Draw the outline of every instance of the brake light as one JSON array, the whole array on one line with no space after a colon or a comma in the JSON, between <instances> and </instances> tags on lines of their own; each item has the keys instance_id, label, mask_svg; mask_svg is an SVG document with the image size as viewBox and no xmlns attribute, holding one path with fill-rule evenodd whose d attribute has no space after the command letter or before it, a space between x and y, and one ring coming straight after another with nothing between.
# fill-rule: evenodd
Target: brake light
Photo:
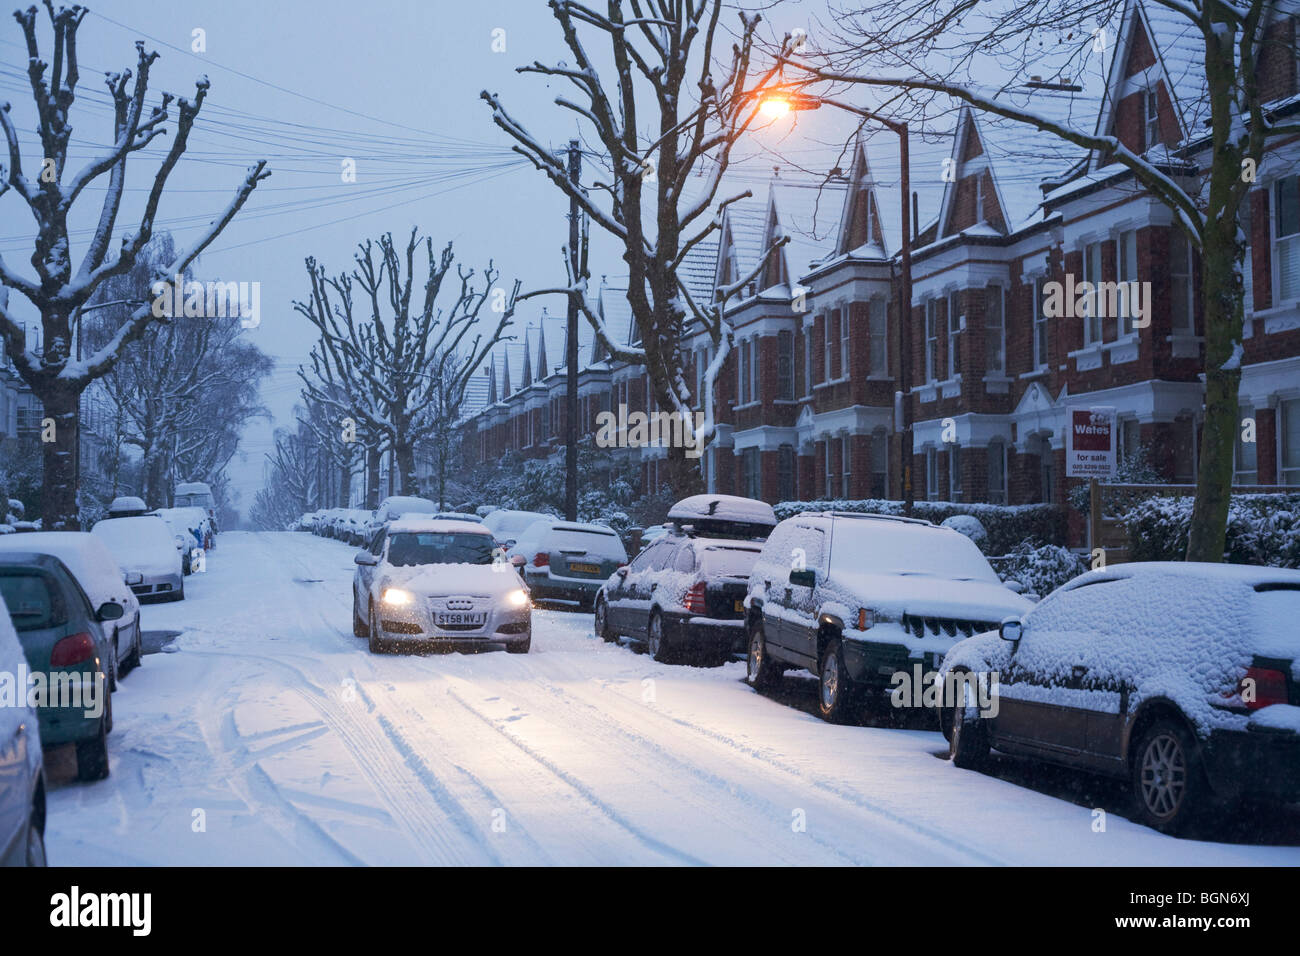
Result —
<instances>
[{"instance_id":1,"label":"brake light","mask_svg":"<svg viewBox=\"0 0 1300 956\"><path fill-rule=\"evenodd\" d=\"M685 602L685 606L688 611L695 614L701 614L705 613L707 609L705 596L706 594L706 584L701 581L692 586L686 593Z\"/></svg>"},{"instance_id":2,"label":"brake light","mask_svg":"<svg viewBox=\"0 0 1300 956\"><path fill-rule=\"evenodd\" d=\"M543 552L538 552L535 556L532 563L534 567L544 567L549 565L549 553Z\"/></svg>"},{"instance_id":3,"label":"brake light","mask_svg":"<svg viewBox=\"0 0 1300 956\"><path fill-rule=\"evenodd\" d=\"M1286 677L1284 673L1277 670L1254 667L1248 667L1245 675L1238 688L1238 694L1241 696L1247 710L1254 711L1275 704L1284 704L1288 702Z\"/></svg>"},{"instance_id":4,"label":"brake light","mask_svg":"<svg viewBox=\"0 0 1300 956\"><path fill-rule=\"evenodd\" d=\"M52 668L64 667L80 663L93 657L95 653L95 644L88 633L78 633L59 640L55 645L51 653L50 664Z\"/></svg>"}]
</instances>

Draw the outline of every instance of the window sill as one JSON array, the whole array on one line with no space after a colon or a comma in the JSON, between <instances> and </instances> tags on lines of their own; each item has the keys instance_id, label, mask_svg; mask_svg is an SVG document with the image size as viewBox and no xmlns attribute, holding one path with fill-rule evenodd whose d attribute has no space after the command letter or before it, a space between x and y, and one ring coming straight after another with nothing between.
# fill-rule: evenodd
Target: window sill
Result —
<instances>
[{"instance_id":1,"label":"window sill","mask_svg":"<svg viewBox=\"0 0 1300 956\"><path fill-rule=\"evenodd\" d=\"M754 408L759 407L764 403L760 400L756 401L752 401L733 406L734 410L738 411L751 409Z\"/></svg>"},{"instance_id":2,"label":"window sill","mask_svg":"<svg viewBox=\"0 0 1300 956\"><path fill-rule=\"evenodd\" d=\"M1027 372L1019 374L1017 377L1021 380L1028 380L1046 377L1049 373L1049 368L1046 364L1035 368Z\"/></svg>"},{"instance_id":3,"label":"window sill","mask_svg":"<svg viewBox=\"0 0 1300 956\"><path fill-rule=\"evenodd\" d=\"M874 374L866 376L865 381L887 382L891 382L894 380L891 375Z\"/></svg>"}]
</instances>

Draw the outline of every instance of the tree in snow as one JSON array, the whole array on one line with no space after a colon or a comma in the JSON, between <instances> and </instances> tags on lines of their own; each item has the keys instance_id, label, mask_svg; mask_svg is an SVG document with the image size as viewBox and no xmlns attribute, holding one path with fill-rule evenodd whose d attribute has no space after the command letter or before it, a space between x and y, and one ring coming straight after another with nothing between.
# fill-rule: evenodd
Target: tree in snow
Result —
<instances>
[{"instance_id":1,"label":"tree in snow","mask_svg":"<svg viewBox=\"0 0 1300 956\"><path fill-rule=\"evenodd\" d=\"M244 425L256 415L265 414L258 397L259 382L272 370L273 362L242 335L238 317L195 317L178 314L147 329L133 348L129 349L102 381L117 412L119 442L136 448L141 455L142 495L151 508L170 505L172 488L177 480L215 481L235 454ZM84 311L82 335L91 351L110 339L132 311L133 303L148 299L151 279L176 257L171 235L164 232L153 237L129 272L105 279Z\"/></svg>"},{"instance_id":2,"label":"tree in snow","mask_svg":"<svg viewBox=\"0 0 1300 956\"><path fill-rule=\"evenodd\" d=\"M681 266L691 251L720 227L724 207L751 195L748 190L723 197L723 184L733 148L757 116L758 92L776 78L775 68L753 76L751 58L759 16L740 13L740 31L734 38L719 22L725 3L709 0L683 4L651 0L610 0L605 12L572 0L549 0L572 60L551 65L535 62L518 70L567 82L581 99L558 95L556 105L574 115L585 134L591 133L600 174L590 185L570 181L564 155L553 152L506 109L497 95L484 90L480 96L492 107L494 123L514 139L516 149L577 205L583 214L582 241L576 255L565 254L567 284L560 288L536 290L526 295L561 293L572 298L612 359L646 367L657 406L688 418L698 397L691 394L682 339L692 321L707 331L713 346L702 398L705 420L696 437L702 445L713 433L714 384L732 346L733 332L723 315L727 300L760 274L773 250L767 250L752 274L740 277L712 301L701 301L689 291ZM640 345L614 340L602 320L589 286L586 239L590 221L615 238L629 269L627 294ZM683 492L692 486L697 472L680 445L668 448L669 482ZM607 82L599 72L589 38L608 50L614 77ZM729 63L721 63L714 52L726 39L733 39Z\"/></svg>"},{"instance_id":3,"label":"tree in snow","mask_svg":"<svg viewBox=\"0 0 1300 956\"><path fill-rule=\"evenodd\" d=\"M461 396L467 382L510 325L520 288L517 280L510 291L495 286L499 275L490 260L479 285L474 284L476 271L455 264L451 243L437 254L429 237L421 240L414 229L403 250L394 243L391 234L360 244L353 271L330 278L313 257L305 261L311 284L311 297L293 304L315 327L320 335L311 355L312 372L299 368L309 398L326 409L341 429L346 418L362 426L378 448L394 451L400 493L416 494L415 445L433 435L447 390ZM437 307L437 298L454 264L454 297L448 310ZM417 253L422 250L426 264L418 296L414 287Z\"/></svg>"},{"instance_id":4,"label":"tree in snow","mask_svg":"<svg viewBox=\"0 0 1300 956\"><path fill-rule=\"evenodd\" d=\"M1140 185L1173 212L1174 220L1200 255L1201 301L1205 334L1205 406L1193 518L1186 556L1189 561L1222 561L1233 471L1233 450L1239 426L1237 399L1243 331L1243 267L1247 238L1241 226L1243 204L1270 143L1300 133L1300 124L1284 121L1266 107L1258 66L1268 51L1264 28L1275 14L1295 12L1285 0L1146 0L1152 6L1169 10L1188 23L1204 61L1207 96L1204 111L1182 144L1136 152L1115 136L1064 123L1017 105L1005 94L1022 88L1031 72L1048 79L1078 76L1084 54L1105 42L1127 0L1006 0L975 12L967 0L856 0L837 17L842 44L819 55L785 55L783 59L812 78L842 87L882 87L950 97L985 112L1047 132L1123 165ZM1064 38L1072 54L1044 56L1043 36ZM1206 154L1212 158L1207 168L1197 161Z\"/></svg>"},{"instance_id":5,"label":"tree in snow","mask_svg":"<svg viewBox=\"0 0 1300 956\"><path fill-rule=\"evenodd\" d=\"M78 528L75 457L78 439L80 395L90 383L108 373L146 329L159 320L148 303L137 306L101 347L81 361L74 357L74 339L80 310L106 278L128 272L153 233L154 221L168 178L186 150L189 135L206 97L209 81L200 76L193 99L162 93L159 104L146 106L150 69L157 56L138 41L136 69L107 74L106 81L114 109L114 142L77 171L68 167L68 149L73 127L69 119L79 81L76 35L87 9L78 6L54 8L52 0L44 2L55 38L51 69L39 56L36 6L14 13L23 33L27 52L27 72L36 110L41 151L29 176L23 165L19 138L7 103L0 104L0 124L8 151L0 181L0 197L11 191L26 203L35 221L36 234L31 261L36 278L20 273L0 257L0 332L15 368L41 402L54 439L43 444L43 524L48 530ZM170 145L153 177L137 225L124 235L115 257L108 252L123 197L128 159L164 134L174 104L178 116ZM182 273L238 213L260 181L270 175L262 161L250 168L226 208L158 273L158 280ZM98 221L79 265L74 264L68 222L73 205L87 187L106 176ZM41 315L41 350L29 349L24 329L8 299L11 288L28 300Z\"/></svg>"}]
</instances>

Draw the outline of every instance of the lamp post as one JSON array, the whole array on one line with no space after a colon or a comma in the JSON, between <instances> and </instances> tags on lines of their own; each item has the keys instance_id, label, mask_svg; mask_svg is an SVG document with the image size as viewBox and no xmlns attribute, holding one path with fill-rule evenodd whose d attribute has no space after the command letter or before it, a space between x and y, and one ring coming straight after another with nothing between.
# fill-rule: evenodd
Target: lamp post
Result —
<instances>
[{"instance_id":1,"label":"lamp post","mask_svg":"<svg viewBox=\"0 0 1300 956\"><path fill-rule=\"evenodd\" d=\"M912 411L910 401L912 372L911 311L912 285L911 257L912 219L909 161L909 124L882 116L872 111L827 98L803 94L772 91L766 95L760 104L760 113L774 120L789 112L817 109L824 105L840 109L876 123L899 136L900 146L900 207L901 217L900 278L897 301L897 312L899 319L899 389L902 395L902 416L901 456L905 513L910 516L914 509L914 488L912 479L913 439Z\"/></svg>"}]
</instances>

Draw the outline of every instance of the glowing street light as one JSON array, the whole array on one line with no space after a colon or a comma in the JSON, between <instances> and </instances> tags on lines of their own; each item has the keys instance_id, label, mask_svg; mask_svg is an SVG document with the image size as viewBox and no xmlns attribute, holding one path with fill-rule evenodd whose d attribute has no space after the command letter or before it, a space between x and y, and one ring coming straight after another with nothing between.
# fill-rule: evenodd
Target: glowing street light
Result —
<instances>
[{"instance_id":1,"label":"glowing street light","mask_svg":"<svg viewBox=\"0 0 1300 956\"><path fill-rule=\"evenodd\" d=\"M760 101L759 112L764 118L773 121L783 117L791 111L792 107L790 102L787 98L779 96L769 96Z\"/></svg>"}]
</instances>

